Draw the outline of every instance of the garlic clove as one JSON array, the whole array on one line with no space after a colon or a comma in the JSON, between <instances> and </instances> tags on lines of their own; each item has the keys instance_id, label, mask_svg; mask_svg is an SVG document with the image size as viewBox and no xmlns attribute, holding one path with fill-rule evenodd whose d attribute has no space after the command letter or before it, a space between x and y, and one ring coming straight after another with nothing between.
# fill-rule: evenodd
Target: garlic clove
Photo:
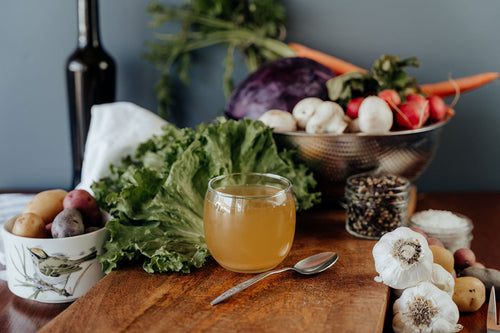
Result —
<instances>
[{"instance_id":1,"label":"garlic clove","mask_svg":"<svg viewBox=\"0 0 500 333\"><path fill-rule=\"evenodd\" d=\"M454 291L455 281L451 273L450 273L440 265L436 263L433 263L431 282L437 287L441 290L447 292L452 298Z\"/></svg>"},{"instance_id":2,"label":"garlic clove","mask_svg":"<svg viewBox=\"0 0 500 333\"><path fill-rule=\"evenodd\" d=\"M432 273L431 278L429 281L441 290L445 292L452 297L454 291L455 281L452 275L445 269L440 265L436 263L432 263ZM396 298L399 298L404 290L405 289L393 289L392 291Z\"/></svg>"},{"instance_id":3,"label":"garlic clove","mask_svg":"<svg viewBox=\"0 0 500 333\"><path fill-rule=\"evenodd\" d=\"M406 227L400 227L382 236L373 248L372 252L375 263L375 268L379 275L375 280L383 283L394 289L404 289L408 287L413 286L422 281L427 281L431 280L432 272L433 256L425 238L420 234Z\"/></svg>"}]
</instances>

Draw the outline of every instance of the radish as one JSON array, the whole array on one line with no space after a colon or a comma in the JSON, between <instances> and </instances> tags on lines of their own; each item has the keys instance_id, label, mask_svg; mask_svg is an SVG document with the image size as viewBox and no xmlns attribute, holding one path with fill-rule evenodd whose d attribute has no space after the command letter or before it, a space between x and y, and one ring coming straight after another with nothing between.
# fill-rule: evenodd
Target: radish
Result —
<instances>
[{"instance_id":1,"label":"radish","mask_svg":"<svg viewBox=\"0 0 500 333\"><path fill-rule=\"evenodd\" d=\"M429 103L430 120L435 121L439 121L443 120L445 116L447 111L447 107L443 99L436 95L432 95L434 96L429 96L427 99Z\"/></svg>"},{"instance_id":2,"label":"radish","mask_svg":"<svg viewBox=\"0 0 500 333\"><path fill-rule=\"evenodd\" d=\"M385 89L378 93L378 97L382 99L388 103L391 108L394 108L394 106L399 106L401 103L401 99L399 95L396 90L392 89Z\"/></svg>"},{"instance_id":3,"label":"radish","mask_svg":"<svg viewBox=\"0 0 500 333\"><path fill-rule=\"evenodd\" d=\"M406 98L406 102L414 101L422 104L426 102L426 98L423 96L419 94L413 93L415 94L410 94L405 97Z\"/></svg>"},{"instance_id":4,"label":"radish","mask_svg":"<svg viewBox=\"0 0 500 333\"><path fill-rule=\"evenodd\" d=\"M359 97L351 99L347 105L346 109L346 113L351 119L355 119L358 118L358 114L359 108L364 99L364 97Z\"/></svg>"},{"instance_id":5,"label":"radish","mask_svg":"<svg viewBox=\"0 0 500 333\"><path fill-rule=\"evenodd\" d=\"M416 129L422 127L429 117L429 107L427 101L423 104L413 100L400 105L398 109L396 109L396 122L399 127L406 129Z\"/></svg>"}]
</instances>

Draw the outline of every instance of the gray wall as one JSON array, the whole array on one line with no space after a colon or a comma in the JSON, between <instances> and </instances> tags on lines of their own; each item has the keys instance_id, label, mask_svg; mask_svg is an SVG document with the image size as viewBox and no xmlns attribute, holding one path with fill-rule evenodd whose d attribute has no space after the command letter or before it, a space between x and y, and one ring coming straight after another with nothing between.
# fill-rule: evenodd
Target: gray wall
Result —
<instances>
[{"instance_id":1,"label":"gray wall","mask_svg":"<svg viewBox=\"0 0 500 333\"><path fill-rule=\"evenodd\" d=\"M450 72L454 78L489 71L500 71L500 0L378 0L374 1L342 0L285 0L289 20L288 41L300 42L367 68L383 53L419 57L421 68L412 72L422 84L446 80ZM0 188L26 189L33 188L69 187L71 183L71 157L64 68L65 61L76 45L76 0L0 0ZM456 116L445 128L436 158L416 183L423 190L500 190L498 130L500 115L497 105L499 97L500 81L462 95L456 107ZM131 0L102 0L100 4L101 34L103 44L116 60L118 68L118 100L130 101L151 110L156 110L154 85L158 77L156 69L141 58L141 52L145 51L144 42L154 36L153 31L146 26L151 19L145 10L149 1ZM178 126L192 126L221 114L225 102L221 87L222 67L222 52L215 48L199 54L199 60L193 71L191 87L182 90L183 108L175 113L173 120ZM241 65L236 78L243 78L246 72ZM170 1L172 5L184 1Z\"/></svg>"}]
</instances>

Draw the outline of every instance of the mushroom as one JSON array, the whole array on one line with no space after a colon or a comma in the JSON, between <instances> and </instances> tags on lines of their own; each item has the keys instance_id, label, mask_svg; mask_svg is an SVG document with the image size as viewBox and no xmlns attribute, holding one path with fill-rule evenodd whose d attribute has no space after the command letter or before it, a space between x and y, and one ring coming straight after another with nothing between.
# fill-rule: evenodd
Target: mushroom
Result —
<instances>
[{"instance_id":1,"label":"mushroom","mask_svg":"<svg viewBox=\"0 0 500 333\"><path fill-rule=\"evenodd\" d=\"M316 109L316 111L307 123L306 128L306 132L314 134L324 133L328 133L339 134L345 131L349 124L349 118L345 115L343 110L341 106L335 102L327 101L323 101Z\"/></svg>"},{"instance_id":2,"label":"mushroom","mask_svg":"<svg viewBox=\"0 0 500 333\"><path fill-rule=\"evenodd\" d=\"M357 133L361 131L360 127L359 126L359 118L355 118L350 121L348 128L349 132L353 133Z\"/></svg>"},{"instance_id":3,"label":"mushroom","mask_svg":"<svg viewBox=\"0 0 500 333\"><path fill-rule=\"evenodd\" d=\"M296 121L292 114L287 111L279 110L269 110L260 116L259 120L268 126L273 128L275 132L281 133L282 132L297 131L297 126Z\"/></svg>"},{"instance_id":4,"label":"mushroom","mask_svg":"<svg viewBox=\"0 0 500 333\"><path fill-rule=\"evenodd\" d=\"M393 124L393 114L388 104L382 99L376 96L369 96L364 99L359 108L358 114L359 122L359 127L362 132L369 133L382 133L389 132Z\"/></svg>"},{"instance_id":5,"label":"mushroom","mask_svg":"<svg viewBox=\"0 0 500 333\"><path fill-rule=\"evenodd\" d=\"M306 128L307 123L316 111L317 107L324 101L319 98L315 97L308 97L299 101L294 107L292 113L297 122L298 128Z\"/></svg>"}]
</instances>

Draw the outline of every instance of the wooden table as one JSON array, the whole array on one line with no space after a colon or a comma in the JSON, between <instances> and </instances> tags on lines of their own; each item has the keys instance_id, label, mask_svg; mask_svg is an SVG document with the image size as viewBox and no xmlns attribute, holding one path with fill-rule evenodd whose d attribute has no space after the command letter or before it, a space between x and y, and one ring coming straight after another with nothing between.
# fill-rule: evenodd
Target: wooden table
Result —
<instances>
[{"instance_id":1,"label":"wooden table","mask_svg":"<svg viewBox=\"0 0 500 333\"><path fill-rule=\"evenodd\" d=\"M250 274L237 274L225 270L212 261L201 269L188 275L178 273L166 274L147 274L140 268L132 267L116 271L110 274L84 296L72 304L45 304L24 300L10 293L5 282L0 282L0 332L33 332L42 328L41 332L116 331L146 332L225 331L251 331L280 332L284 330L312 332L361 332L391 332L391 300L389 288L372 280L376 275L371 254L371 250L375 242L363 240L350 236L344 229L344 211L324 207L299 215L295 241L290 255L281 266L291 265L300 259L316 252L332 250L339 253L339 261L330 269L318 275L310 277L301 276L291 271L272 276L242 292L225 302L213 307L208 304L211 300L230 287L249 278ZM416 210L433 209L444 209L468 215L474 222L472 247L480 261L489 267L500 269L498 245L500 238L500 192L483 193L420 193ZM461 332L485 332L486 304L478 311L471 314L462 314L459 322L466 327Z\"/></svg>"}]
</instances>

